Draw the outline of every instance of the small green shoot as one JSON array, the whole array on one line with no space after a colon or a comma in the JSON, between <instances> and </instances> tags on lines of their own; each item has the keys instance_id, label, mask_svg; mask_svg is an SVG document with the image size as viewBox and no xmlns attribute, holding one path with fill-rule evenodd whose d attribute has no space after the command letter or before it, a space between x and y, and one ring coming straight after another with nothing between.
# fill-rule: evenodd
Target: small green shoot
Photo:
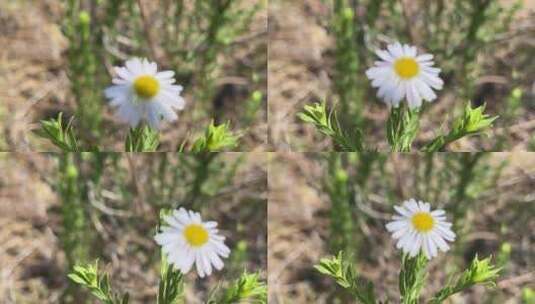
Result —
<instances>
[{"instance_id":1,"label":"small green shoot","mask_svg":"<svg viewBox=\"0 0 535 304\"><path fill-rule=\"evenodd\" d=\"M38 135L49 140L56 146L65 152L76 152L80 151L77 138L74 132L72 124L74 117L71 118L65 126L63 120L63 114L64 113L60 112L57 118L53 118L46 120L41 121L41 128L36 131L37 135Z\"/></svg>"},{"instance_id":2,"label":"small green shoot","mask_svg":"<svg viewBox=\"0 0 535 304\"><path fill-rule=\"evenodd\" d=\"M355 151L363 151L364 149L361 135L359 130L356 132L355 136L350 136L342 129L334 111L328 112L325 103L316 103L312 105L305 105L304 110L296 115L304 122L314 125L319 132L331 138L339 149L344 152Z\"/></svg>"},{"instance_id":3,"label":"small green shoot","mask_svg":"<svg viewBox=\"0 0 535 304\"><path fill-rule=\"evenodd\" d=\"M336 257L325 258L321 259L319 264L314 266L317 271L334 279L338 285L347 290L359 303L366 304L373 304L377 303L375 296L374 287L372 283L369 283L363 286L359 283L357 273L354 266L344 254L341 250Z\"/></svg>"},{"instance_id":4,"label":"small green shoot","mask_svg":"<svg viewBox=\"0 0 535 304\"><path fill-rule=\"evenodd\" d=\"M108 274L103 275L99 273L98 266L98 260L94 264L80 265L75 266L73 271L67 276L74 282L86 288L98 299L105 304L128 304L129 297L128 293L122 296L120 296L113 292Z\"/></svg>"},{"instance_id":5,"label":"small green shoot","mask_svg":"<svg viewBox=\"0 0 535 304\"><path fill-rule=\"evenodd\" d=\"M233 133L230 129L230 123L228 122L224 124L219 125L215 125L213 120L206 129L205 133L194 142L191 149L193 153L211 152L215 152L234 148L238 146L239 139L241 136Z\"/></svg>"}]
</instances>

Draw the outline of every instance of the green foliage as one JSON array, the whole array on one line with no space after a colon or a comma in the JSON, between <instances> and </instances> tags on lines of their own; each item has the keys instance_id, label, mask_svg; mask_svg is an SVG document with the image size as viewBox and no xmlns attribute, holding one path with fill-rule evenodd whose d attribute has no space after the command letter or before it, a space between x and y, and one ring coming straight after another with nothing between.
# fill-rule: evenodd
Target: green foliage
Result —
<instances>
[{"instance_id":1,"label":"green foliage","mask_svg":"<svg viewBox=\"0 0 535 304\"><path fill-rule=\"evenodd\" d=\"M354 266L350 261L350 260L341 250L336 257L326 258L320 260L319 264L315 265L314 268L320 273L330 277L335 280L337 284L343 288L353 296L358 303L367 304L373 304L377 303L375 296L374 287L371 282L364 286L358 282L358 277Z\"/></svg>"},{"instance_id":2,"label":"green foliage","mask_svg":"<svg viewBox=\"0 0 535 304\"><path fill-rule=\"evenodd\" d=\"M143 125L139 125L139 126L130 130L126 138L125 143L125 152L152 152L156 151L159 145L159 132L156 130L154 130L148 126Z\"/></svg>"},{"instance_id":3,"label":"green foliage","mask_svg":"<svg viewBox=\"0 0 535 304\"><path fill-rule=\"evenodd\" d=\"M76 115L79 119L80 128L85 131L81 134L83 142L88 144L101 136L100 124L102 119L102 101L101 90L97 89L102 87L107 80L105 68L102 64L104 49L104 42L100 38L102 24L95 14L95 11L90 12L85 10L81 1L68 0L66 4L65 18L63 24L63 32L69 41L69 46L67 54L68 64L68 74L71 84L71 88L76 104ZM107 18L112 18L111 13Z\"/></svg>"},{"instance_id":4,"label":"green foliage","mask_svg":"<svg viewBox=\"0 0 535 304\"><path fill-rule=\"evenodd\" d=\"M353 195L350 184L349 174L344 168L342 161L342 156L337 153L330 153L328 157L328 172L323 183L326 191L329 196L331 205L330 210L330 235L329 239L331 252L338 252L342 251L351 257L357 246L354 234L353 203Z\"/></svg>"},{"instance_id":5,"label":"green foliage","mask_svg":"<svg viewBox=\"0 0 535 304\"><path fill-rule=\"evenodd\" d=\"M264 95L261 91L257 90L253 91L245 105L246 108L244 118L245 122L248 124L252 123L257 115L258 112L261 107L262 103L264 99Z\"/></svg>"},{"instance_id":6,"label":"green foliage","mask_svg":"<svg viewBox=\"0 0 535 304\"><path fill-rule=\"evenodd\" d=\"M335 62L333 79L334 91L338 96L342 111L342 121L347 128L354 127L361 128L363 124L362 121L362 109L363 102L361 94L362 90L357 84L362 81L358 76L360 64L357 50L359 45L359 37L362 31L357 21L351 1L347 0L333 0L333 14L331 22L331 26L336 43L334 51Z\"/></svg>"},{"instance_id":7,"label":"green foliage","mask_svg":"<svg viewBox=\"0 0 535 304\"><path fill-rule=\"evenodd\" d=\"M210 152L216 152L237 147L241 136L231 131L229 122L219 125L215 125L213 120L206 129L204 134L195 140L190 150L195 153ZM72 152L79 151L78 141L72 126L72 118L66 126L63 126L62 119L62 113L60 113L57 119L52 119L48 121L43 121L41 127L36 133L42 137L48 139L63 151ZM157 150L159 145L159 132L145 125L139 125L137 128L130 129L125 140L125 152L153 152ZM186 141L179 148L179 152L183 152L186 148ZM93 150L98 151L98 148L90 148Z\"/></svg>"},{"instance_id":8,"label":"green foliage","mask_svg":"<svg viewBox=\"0 0 535 304\"><path fill-rule=\"evenodd\" d=\"M78 141L75 134L73 129L72 124L74 118L71 118L68 123L64 126L62 118L63 114L61 111L56 119L53 118L48 120L41 121L41 128L37 130L37 135L46 139L50 140L52 143L63 151L68 152L76 152L80 150L78 146Z\"/></svg>"},{"instance_id":9,"label":"green foliage","mask_svg":"<svg viewBox=\"0 0 535 304\"><path fill-rule=\"evenodd\" d=\"M307 105L304 107L304 111L297 114L299 118L303 121L314 125L319 132L331 138L335 144L338 150L347 152L350 151L360 151L364 150L362 139L360 132L356 132L353 136L348 134L342 129L334 111L328 112L325 103L320 104L316 103L313 105Z\"/></svg>"},{"instance_id":10,"label":"green foliage","mask_svg":"<svg viewBox=\"0 0 535 304\"><path fill-rule=\"evenodd\" d=\"M73 272L67 276L74 282L86 288L98 299L103 303L108 304L128 304L129 298L128 294L121 296L113 292L108 274L103 275L98 272L98 261L93 264L81 265L75 266Z\"/></svg>"},{"instance_id":11,"label":"green foliage","mask_svg":"<svg viewBox=\"0 0 535 304\"><path fill-rule=\"evenodd\" d=\"M410 257L406 255L403 255L399 277L399 287L401 300L403 304L417 304L427 276L426 267L427 263L427 259L424 254L420 253L415 257Z\"/></svg>"},{"instance_id":12,"label":"green foliage","mask_svg":"<svg viewBox=\"0 0 535 304\"><path fill-rule=\"evenodd\" d=\"M412 143L416 136L419 130L420 109L409 109L403 102L399 107L391 109L391 112L386 124L387 134L387 139L391 147L391 152L409 152L411 149Z\"/></svg>"},{"instance_id":13,"label":"green foliage","mask_svg":"<svg viewBox=\"0 0 535 304\"><path fill-rule=\"evenodd\" d=\"M195 81L198 86L196 99L201 100L201 105L206 109L215 89L214 79L221 74L221 66L217 64L218 57L227 53L236 39L248 29L255 14L267 5L261 0L257 0L253 6L246 7L243 0L221 0L191 1L183 0L173 1L165 0L160 7L158 13L165 16L162 28L163 32L159 37L153 37L153 44L163 45L164 56L179 73L179 82L189 83Z\"/></svg>"},{"instance_id":14,"label":"green foliage","mask_svg":"<svg viewBox=\"0 0 535 304\"><path fill-rule=\"evenodd\" d=\"M172 265L168 264L166 260L164 255L162 253L161 278L157 299L157 304L179 304L184 303L183 297L184 289L184 276L179 270L175 270Z\"/></svg>"},{"instance_id":15,"label":"green foliage","mask_svg":"<svg viewBox=\"0 0 535 304\"><path fill-rule=\"evenodd\" d=\"M322 274L334 279L337 284L354 296L357 303L372 304L377 303L373 285L370 281L365 287L358 283L358 277L355 269L355 265L340 251L338 256L334 257L321 259L319 264L313 267ZM477 284L481 284L489 286L494 286L499 273L500 269L490 264L490 258L479 260L476 256L472 261L469 267L454 280L450 279L446 286L439 291L434 296L429 302L431 304L438 304L442 303L453 294L461 292ZM403 254L399 277L400 303L407 304L416 304L420 303L420 294L425 285L427 274L426 266L428 261L426 257L420 252L416 257L409 257Z\"/></svg>"},{"instance_id":16,"label":"green foliage","mask_svg":"<svg viewBox=\"0 0 535 304\"><path fill-rule=\"evenodd\" d=\"M441 62L446 78L451 77L462 97L469 98L475 89L474 81L482 71L478 66L478 55L491 48L496 37L502 33L506 32L512 22L512 17L519 8L520 1L508 8L497 0L451 1L441 1L432 2L422 8L424 19L418 32L420 42L425 40L428 50L437 56L437 61Z\"/></svg>"},{"instance_id":17,"label":"green foliage","mask_svg":"<svg viewBox=\"0 0 535 304\"><path fill-rule=\"evenodd\" d=\"M364 149L362 136L360 130L356 131L357 136L348 136L346 130L343 129L337 119L334 111L328 113L325 103L321 104L317 103L313 105L306 105L303 112L298 113L298 117L303 121L314 125L319 132L331 138L336 145L342 151L361 151ZM423 147L423 151L430 152L443 151L447 145L463 137L482 133L489 128L498 117L491 117L484 113L485 106L474 108L467 102L464 113L453 122L453 126L449 133L440 135ZM421 108L409 109L403 102L399 107L391 109L391 112L386 124L386 134L388 142L393 152L409 152L412 148L412 143L418 134L420 121Z\"/></svg>"},{"instance_id":18,"label":"green foliage","mask_svg":"<svg viewBox=\"0 0 535 304\"><path fill-rule=\"evenodd\" d=\"M528 287L526 287L522 289L522 303L525 304L531 304L535 303L535 292L532 288Z\"/></svg>"},{"instance_id":19,"label":"green foliage","mask_svg":"<svg viewBox=\"0 0 535 304\"><path fill-rule=\"evenodd\" d=\"M234 148L238 145L238 141L241 135L237 135L233 133L230 129L230 123L228 122L224 124L219 125L215 125L213 121L212 121L202 136L195 140L191 149L195 153L223 151L221 150Z\"/></svg>"},{"instance_id":20,"label":"green foliage","mask_svg":"<svg viewBox=\"0 0 535 304\"><path fill-rule=\"evenodd\" d=\"M251 274L244 272L230 287L225 290L219 300L210 300L206 302L209 304L223 304L246 303L259 303L263 304L267 303L267 287L265 283L261 281L258 273Z\"/></svg>"},{"instance_id":21,"label":"green foliage","mask_svg":"<svg viewBox=\"0 0 535 304\"><path fill-rule=\"evenodd\" d=\"M477 284L481 284L489 286L495 286L495 282L499 274L501 269L490 264L490 257L479 261L477 254L472 261L468 269L467 269L454 280L452 279L437 293L431 301L432 304L436 304L441 303L452 295L460 292Z\"/></svg>"},{"instance_id":22,"label":"green foliage","mask_svg":"<svg viewBox=\"0 0 535 304\"><path fill-rule=\"evenodd\" d=\"M76 165L74 160L75 154L67 153L59 156L59 175L56 186L60 194L61 202L62 231L60 234L60 238L69 266L73 265L79 261L85 261L88 257L88 247L89 234L84 233L87 229L87 217L82 198L82 190L79 183L79 170Z\"/></svg>"},{"instance_id":23,"label":"green foliage","mask_svg":"<svg viewBox=\"0 0 535 304\"><path fill-rule=\"evenodd\" d=\"M521 113L522 100L524 93L520 87L515 87L510 93L506 100L503 111L501 111L500 120L504 126L504 132L498 135L497 143L494 151L506 151L510 150L510 146L512 141L510 135L510 126L514 124L517 118Z\"/></svg>"},{"instance_id":24,"label":"green foliage","mask_svg":"<svg viewBox=\"0 0 535 304\"><path fill-rule=\"evenodd\" d=\"M512 249L512 245L508 242L505 242L501 244L498 255L496 259L497 260L496 264L501 268L504 268L509 261L510 261Z\"/></svg>"},{"instance_id":25,"label":"green foliage","mask_svg":"<svg viewBox=\"0 0 535 304\"><path fill-rule=\"evenodd\" d=\"M491 117L484 113L485 107L484 105L476 108L471 107L470 103L467 103L464 113L453 122L452 128L448 134L444 135L440 135L424 147L424 151L430 152L443 151L447 145L463 137L476 134L480 134L490 127L494 121L499 117L497 116Z\"/></svg>"}]
</instances>

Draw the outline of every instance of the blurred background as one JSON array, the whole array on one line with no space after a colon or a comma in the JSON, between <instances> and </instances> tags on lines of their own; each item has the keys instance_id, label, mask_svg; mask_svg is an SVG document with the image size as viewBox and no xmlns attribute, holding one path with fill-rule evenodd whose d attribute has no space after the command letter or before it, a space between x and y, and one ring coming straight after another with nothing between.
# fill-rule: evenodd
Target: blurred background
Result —
<instances>
[{"instance_id":1,"label":"blurred background","mask_svg":"<svg viewBox=\"0 0 535 304\"><path fill-rule=\"evenodd\" d=\"M65 122L74 117L75 128L84 146L98 146L105 151L122 151L128 126L117 121L102 92L111 82L112 68L132 57L145 57L158 63L159 68L176 71L177 83L183 86L186 106L175 123L165 125L161 133L161 151L176 151L179 144L184 140L193 138L203 131L212 119L219 124L230 120L232 129L243 135L238 151L265 150L267 138L266 88L267 82L267 0L177 0L0 0L0 77L0 128L1 132L0 151L56 151L51 145L33 134L41 120L55 118L63 111Z\"/></svg>"},{"instance_id":2,"label":"blurred background","mask_svg":"<svg viewBox=\"0 0 535 304\"><path fill-rule=\"evenodd\" d=\"M373 282L379 300L399 299L398 276L401 255L385 226L394 213L393 205L412 198L430 202L433 208L444 208L457 236L450 250L433 259L428 266L429 277L423 295L427 299L441 288L451 274L464 270L476 254L481 258L492 255L494 263L504 268L494 290L478 286L455 296L448 303L526 303L535 303L535 239L532 232L535 228L535 155L530 153L446 153L424 154L336 153L280 153L271 157L269 164L268 249L270 303L355 303L343 290L338 288L335 281L319 274L313 267L323 257L336 254L341 250L353 255L361 278Z\"/></svg>"},{"instance_id":3,"label":"blurred background","mask_svg":"<svg viewBox=\"0 0 535 304\"><path fill-rule=\"evenodd\" d=\"M115 291L130 293L131 303L154 303L158 291L160 251L154 239L160 209L180 206L199 211L204 220L216 220L232 255L225 261L225 268L202 280L192 271L186 277L186 303L205 303L209 292L218 286L225 287L238 278L243 271L256 272L265 280L267 263L267 197L266 156L261 154L216 153L200 156L161 153L148 155L84 153L80 154L2 153L0 157L0 259L0 303L97 303L83 290L68 280L67 275L75 264L91 262L98 258L102 270L111 274L111 281Z\"/></svg>"},{"instance_id":4,"label":"blurred background","mask_svg":"<svg viewBox=\"0 0 535 304\"><path fill-rule=\"evenodd\" d=\"M269 2L269 95L270 143L277 151L318 151L333 150L332 144L312 127L300 121L296 116L308 104L326 101L329 107L336 110L342 125L345 129L363 128L366 142L380 150L388 150L384 133L386 120L389 112L385 104L376 98L376 89L372 88L364 73L377 59L374 50L396 41L417 46L420 52L429 52L435 56L436 66L442 69L441 77L446 83L435 102L424 107L420 124L421 131L415 143L416 148L434 138L442 127L448 131L453 118L461 114L468 100L474 107L487 103L487 114L500 116L488 137L464 139L449 146L451 151L490 151L535 150L535 139L532 134L535 127L535 64L532 59L535 52L535 0L475 0L471 1L421 0L305 0L301 1L273 0Z\"/></svg>"}]
</instances>

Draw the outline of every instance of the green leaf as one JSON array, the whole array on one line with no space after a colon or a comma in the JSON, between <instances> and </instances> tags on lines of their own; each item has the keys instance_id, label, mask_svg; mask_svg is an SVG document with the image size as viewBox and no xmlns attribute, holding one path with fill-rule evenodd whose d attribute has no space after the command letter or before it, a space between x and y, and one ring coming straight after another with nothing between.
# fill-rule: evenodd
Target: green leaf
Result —
<instances>
[{"instance_id":1,"label":"green leaf","mask_svg":"<svg viewBox=\"0 0 535 304\"><path fill-rule=\"evenodd\" d=\"M470 107L472 106L468 102L465 108L464 115L456 120L453 125L453 132L465 135L470 134L474 134L479 132L491 126L494 121L498 118L498 116L492 117L484 113L485 105L475 108Z\"/></svg>"},{"instance_id":2,"label":"green leaf","mask_svg":"<svg viewBox=\"0 0 535 304\"><path fill-rule=\"evenodd\" d=\"M393 152L407 152L411 150L412 144L419 130L420 108L412 109L407 108L403 102L398 108L392 108L386 125L387 131L387 139Z\"/></svg>"},{"instance_id":3,"label":"green leaf","mask_svg":"<svg viewBox=\"0 0 535 304\"><path fill-rule=\"evenodd\" d=\"M463 115L457 118L453 123L451 131L447 135L441 134L423 148L424 151L431 152L443 151L447 145L466 136L480 134L492 126L493 122L499 117L497 116L492 117L484 113L485 105L476 108L472 108L470 102L468 102L465 108Z\"/></svg>"},{"instance_id":4,"label":"green leaf","mask_svg":"<svg viewBox=\"0 0 535 304\"><path fill-rule=\"evenodd\" d=\"M325 103L316 103L312 105L305 105L304 111L297 114L298 118L307 123L314 125L319 132L331 138L337 147L344 152L358 151L362 151L364 150L361 132L357 129L354 135L349 135L342 129L334 111L328 112Z\"/></svg>"},{"instance_id":5,"label":"green leaf","mask_svg":"<svg viewBox=\"0 0 535 304\"><path fill-rule=\"evenodd\" d=\"M78 141L75 134L73 129L72 124L74 117L70 119L66 125L63 124L63 113L60 112L57 118L53 118L48 120L41 121L41 128L36 131L37 135L44 138L49 139L52 143L63 151L68 152L79 152Z\"/></svg>"},{"instance_id":6,"label":"green leaf","mask_svg":"<svg viewBox=\"0 0 535 304\"><path fill-rule=\"evenodd\" d=\"M256 273L251 274L244 272L224 293L221 300L217 301L217 304L232 304L247 301L247 303L267 303L267 287L265 282L260 281L260 275Z\"/></svg>"},{"instance_id":7,"label":"green leaf","mask_svg":"<svg viewBox=\"0 0 535 304\"><path fill-rule=\"evenodd\" d=\"M425 255L420 252L416 257L410 257L406 255L403 255L399 277L399 287L401 298L403 304L417 304L427 276L426 268L427 262Z\"/></svg>"},{"instance_id":8,"label":"green leaf","mask_svg":"<svg viewBox=\"0 0 535 304\"><path fill-rule=\"evenodd\" d=\"M452 295L460 292L477 284L481 284L492 287L495 286L496 279L497 279L502 268L498 268L490 263L491 258L489 257L480 261L476 255L467 269L454 280L450 279L448 285L437 292L430 303L435 304L441 303Z\"/></svg>"},{"instance_id":9,"label":"green leaf","mask_svg":"<svg viewBox=\"0 0 535 304\"><path fill-rule=\"evenodd\" d=\"M196 153L207 152L213 152L220 151L237 147L239 139L241 135L234 134L230 129L230 122L216 126L212 120L204 134L195 141L192 147L192 151Z\"/></svg>"},{"instance_id":10,"label":"green leaf","mask_svg":"<svg viewBox=\"0 0 535 304\"><path fill-rule=\"evenodd\" d=\"M128 293L121 297L112 292L109 276L109 274L101 275L98 270L98 260L94 264L76 265L73 270L68 276L72 281L86 288L99 300L106 304L128 304Z\"/></svg>"},{"instance_id":11,"label":"green leaf","mask_svg":"<svg viewBox=\"0 0 535 304\"><path fill-rule=\"evenodd\" d=\"M154 130L148 126L140 125L139 126L130 130L126 138L125 145L125 152L152 152L156 151L159 145L159 132Z\"/></svg>"},{"instance_id":12,"label":"green leaf","mask_svg":"<svg viewBox=\"0 0 535 304\"><path fill-rule=\"evenodd\" d=\"M334 279L337 283L340 286L347 290L350 294L354 296L359 303L366 304L375 304L377 303L373 284L371 282L363 286L363 284L359 284L357 273L353 264L347 258L341 250L336 257L324 258L320 260L319 264L313 267L319 272Z\"/></svg>"}]
</instances>

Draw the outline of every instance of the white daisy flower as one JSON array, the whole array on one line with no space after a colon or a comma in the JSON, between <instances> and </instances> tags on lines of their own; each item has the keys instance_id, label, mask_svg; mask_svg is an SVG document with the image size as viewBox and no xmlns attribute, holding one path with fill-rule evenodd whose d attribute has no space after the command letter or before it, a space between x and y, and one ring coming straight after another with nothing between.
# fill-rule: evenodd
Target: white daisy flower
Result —
<instances>
[{"instance_id":1,"label":"white daisy flower","mask_svg":"<svg viewBox=\"0 0 535 304\"><path fill-rule=\"evenodd\" d=\"M393 221L386 225L387 230L392 233L393 239L399 239L396 246L412 257L416 256L422 249L428 259L437 256L437 248L444 252L450 249L446 241L454 241L456 236L454 232L450 229L452 224L446 221L445 211L440 209L430 211L430 204L412 199L404 202L402 206L393 206L400 215L393 215Z\"/></svg>"},{"instance_id":2,"label":"white daisy flower","mask_svg":"<svg viewBox=\"0 0 535 304\"><path fill-rule=\"evenodd\" d=\"M184 274L190 271L195 262L198 275L202 277L211 275L213 268L220 270L223 268L224 264L221 257L226 258L230 255L230 250L224 243L225 237L218 234L217 223L213 221L203 222L199 213L180 208L179 210L174 210L171 215L164 217L164 221L170 226L163 226L158 234L154 238L157 243L162 246L162 250L167 256L169 263L173 264L175 268L180 270Z\"/></svg>"},{"instance_id":3,"label":"white daisy flower","mask_svg":"<svg viewBox=\"0 0 535 304\"><path fill-rule=\"evenodd\" d=\"M158 72L156 63L150 62L146 59L134 58L125 62L125 67L115 67L115 72L117 77L112 79L113 85L105 89L105 96L109 99L112 106L118 108L117 113L118 117L123 121L129 123L131 127L136 127L142 120L147 122L153 129L158 129L162 120L170 121L174 121L178 118L174 110L182 110L185 105L185 101L180 95L183 88L179 85L174 85L175 81L173 71L166 71Z\"/></svg>"},{"instance_id":4,"label":"white daisy flower","mask_svg":"<svg viewBox=\"0 0 535 304\"><path fill-rule=\"evenodd\" d=\"M387 50L376 50L376 53L383 61L376 61L374 67L369 68L366 72L367 77L372 81L372 86L378 88L377 96L387 103L397 108L401 102L405 97L410 108L416 108L422 106L422 99L431 102L438 97L432 89L439 90L443 88L443 82L439 77L440 69L433 67L433 55L427 54L417 55L417 47L395 43L387 46Z\"/></svg>"}]
</instances>

